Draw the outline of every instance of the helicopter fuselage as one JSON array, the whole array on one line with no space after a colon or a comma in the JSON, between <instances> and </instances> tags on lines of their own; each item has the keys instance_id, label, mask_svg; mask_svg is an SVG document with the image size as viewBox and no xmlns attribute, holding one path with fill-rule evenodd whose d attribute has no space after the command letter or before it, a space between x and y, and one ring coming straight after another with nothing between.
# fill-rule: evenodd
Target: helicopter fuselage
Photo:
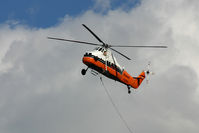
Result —
<instances>
[{"instance_id":1,"label":"helicopter fuselage","mask_svg":"<svg viewBox=\"0 0 199 133\"><path fill-rule=\"evenodd\" d=\"M141 84L145 77L145 72L143 72L137 77L133 77L125 70L120 66L113 55L109 50L102 47L98 47L93 51L85 53L84 57L83 58L83 63L89 67L87 68L89 68L93 69L107 77L120 82L135 89L139 87L140 83Z\"/></svg>"},{"instance_id":2,"label":"helicopter fuselage","mask_svg":"<svg viewBox=\"0 0 199 133\"><path fill-rule=\"evenodd\" d=\"M100 43L95 43L84 41L67 39L54 37L48 37L46 38L56 40L63 41L77 43L86 45L101 46L92 51L93 52L88 52L84 55L83 59L83 63L87 65L89 67L86 69L82 69L81 73L83 74L81 75L85 75L88 68L90 68L106 76L107 77L120 82L128 86L128 93L130 93L130 87L134 88L138 88L142 82L145 78L145 71L141 72L141 74L137 77L133 77L129 74L122 68L120 66L117 62L115 58L109 49L124 57L129 60L131 60L130 58L125 55L114 48L112 47L124 47L128 48L132 47L141 48L167 48L167 46L140 46L120 45L110 45L104 42L89 28L84 24L81 25L90 32ZM146 73L148 75L150 74L149 70L147 70Z\"/></svg>"}]
</instances>

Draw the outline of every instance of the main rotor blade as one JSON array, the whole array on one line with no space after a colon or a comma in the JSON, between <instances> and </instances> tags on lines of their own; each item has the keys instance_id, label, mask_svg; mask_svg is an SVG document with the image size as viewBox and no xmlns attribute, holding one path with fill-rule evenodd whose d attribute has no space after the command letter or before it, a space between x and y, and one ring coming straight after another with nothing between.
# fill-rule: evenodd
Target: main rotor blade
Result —
<instances>
[{"instance_id":1,"label":"main rotor blade","mask_svg":"<svg viewBox=\"0 0 199 133\"><path fill-rule=\"evenodd\" d=\"M131 60L131 59L120 52L112 48L109 48L112 50L121 55L129 60Z\"/></svg>"},{"instance_id":2,"label":"main rotor blade","mask_svg":"<svg viewBox=\"0 0 199 133\"><path fill-rule=\"evenodd\" d=\"M98 46L102 46L102 44L93 43L81 41L75 40L64 39L60 38L48 37L46 38L56 40L65 41L72 42L84 44L93 45Z\"/></svg>"},{"instance_id":3,"label":"main rotor blade","mask_svg":"<svg viewBox=\"0 0 199 133\"><path fill-rule=\"evenodd\" d=\"M105 45L105 44L95 33L84 24L81 24L94 36L97 40Z\"/></svg>"},{"instance_id":4,"label":"main rotor blade","mask_svg":"<svg viewBox=\"0 0 199 133\"><path fill-rule=\"evenodd\" d=\"M121 45L112 45L109 47L133 47L137 48L135 47L140 48L167 48L167 46L127 46L123 45L125 46Z\"/></svg>"}]
</instances>

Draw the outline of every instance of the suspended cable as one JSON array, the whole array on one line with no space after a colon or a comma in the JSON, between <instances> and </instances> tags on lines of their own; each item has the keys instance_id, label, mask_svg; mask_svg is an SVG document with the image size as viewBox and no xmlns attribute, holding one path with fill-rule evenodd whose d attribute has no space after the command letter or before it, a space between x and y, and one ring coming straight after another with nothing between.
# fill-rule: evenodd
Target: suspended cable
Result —
<instances>
[{"instance_id":1,"label":"suspended cable","mask_svg":"<svg viewBox=\"0 0 199 133\"><path fill-rule=\"evenodd\" d=\"M106 88L102 79L102 77L100 77L101 82L109 99L115 110L119 117L126 127L130 133L133 133L131 129L128 125L126 121L123 117L118 108L114 102L107 88Z\"/></svg>"}]
</instances>

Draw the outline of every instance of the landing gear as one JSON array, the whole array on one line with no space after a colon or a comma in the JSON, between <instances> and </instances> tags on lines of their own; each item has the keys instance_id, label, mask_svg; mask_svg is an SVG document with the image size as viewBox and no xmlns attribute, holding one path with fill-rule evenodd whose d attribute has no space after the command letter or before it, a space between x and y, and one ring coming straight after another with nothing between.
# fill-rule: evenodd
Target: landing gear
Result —
<instances>
[{"instance_id":1,"label":"landing gear","mask_svg":"<svg viewBox=\"0 0 199 133\"><path fill-rule=\"evenodd\" d=\"M89 68L85 69L82 69L81 74L84 75L85 75L88 69Z\"/></svg>"},{"instance_id":2,"label":"landing gear","mask_svg":"<svg viewBox=\"0 0 199 133\"><path fill-rule=\"evenodd\" d=\"M130 86L127 86L128 90L128 94L130 94L131 93Z\"/></svg>"}]
</instances>

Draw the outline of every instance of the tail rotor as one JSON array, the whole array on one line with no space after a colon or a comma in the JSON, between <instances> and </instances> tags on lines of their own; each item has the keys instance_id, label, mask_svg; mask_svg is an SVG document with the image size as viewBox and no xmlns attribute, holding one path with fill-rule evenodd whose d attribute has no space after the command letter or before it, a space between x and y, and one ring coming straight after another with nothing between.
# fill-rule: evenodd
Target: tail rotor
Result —
<instances>
[{"instance_id":1,"label":"tail rotor","mask_svg":"<svg viewBox=\"0 0 199 133\"><path fill-rule=\"evenodd\" d=\"M145 71L144 71L146 75L146 79L147 85L149 83L150 75L154 75L155 73L150 70L151 66L151 62L149 61L147 66L147 70Z\"/></svg>"}]
</instances>

